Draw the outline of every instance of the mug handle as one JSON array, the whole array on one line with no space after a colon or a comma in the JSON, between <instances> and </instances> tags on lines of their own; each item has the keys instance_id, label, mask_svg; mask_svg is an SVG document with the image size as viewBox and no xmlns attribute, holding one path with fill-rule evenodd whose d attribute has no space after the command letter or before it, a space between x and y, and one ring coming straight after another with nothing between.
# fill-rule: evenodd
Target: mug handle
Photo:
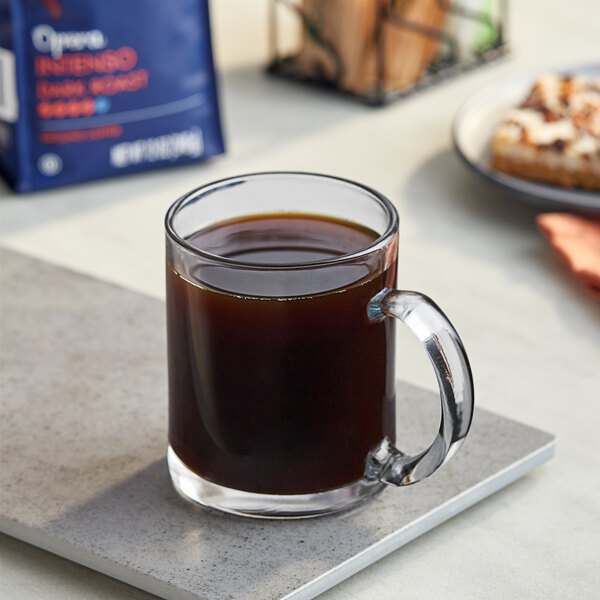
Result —
<instances>
[{"instance_id":1,"label":"mug handle","mask_svg":"<svg viewBox=\"0 0 600 600\"><path fill-rule=\"evenodd\" d=\"M440 391L441 405L441 420L438 434L429 448L413 456L408 456L397 448L387 436L368 454L365 474L365 479L400 486L416 483L429 476L450 459L460 446L470 428L474 404L474 395L471 369L462 343L455 329L439 307L428 297L416 292L386 288L372 298L368 306L368 318L380 320L390 316L399 319L415 334L425 348L433 365Z\"/></svg>"}]
</instances>

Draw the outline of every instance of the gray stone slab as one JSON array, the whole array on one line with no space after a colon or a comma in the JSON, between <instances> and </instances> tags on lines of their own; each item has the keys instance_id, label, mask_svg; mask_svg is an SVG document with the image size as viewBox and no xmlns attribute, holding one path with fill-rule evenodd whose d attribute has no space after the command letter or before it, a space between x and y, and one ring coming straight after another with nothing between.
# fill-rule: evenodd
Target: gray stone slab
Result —
<instances>
[{"instance_id":1,"label":"gray stone slab","mask_svg":"<svg viewBox=\"0 0 600 600\"><path fill-rule=\"evenodd\" d=\"M166 396L164 303L7 250L1 250L0 397L2 402L0 527L4 532L163 597L177 599L305 599L313 597L518 478L554 455L554 436L480 409L476 410L471 433L456 457L435 475L417 486L387 490L357 511L305 521L255 521L193 507L178 497L171 487L166 466ZM399 382L401 445L412 451L432 438L439 416L438 401L433 393Z\"/></svg>"}]
</instances>

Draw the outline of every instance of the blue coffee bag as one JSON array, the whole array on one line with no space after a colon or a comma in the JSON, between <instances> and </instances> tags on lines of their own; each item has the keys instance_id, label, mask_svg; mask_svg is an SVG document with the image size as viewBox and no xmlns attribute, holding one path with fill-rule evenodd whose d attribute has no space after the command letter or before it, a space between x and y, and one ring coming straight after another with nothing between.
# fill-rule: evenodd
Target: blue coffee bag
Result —
<instances>
[{"instance_id":1,"label":"blue coffee bag","mask_svg":"<svg viewBox=\"0 0 600 600\"><path fill-rule=\"evenodd\" d=\"M207 0L0 0L0 170L14 190L22 192L195 161L224 152L214 71Z\"/></svg>"}]
</instances>

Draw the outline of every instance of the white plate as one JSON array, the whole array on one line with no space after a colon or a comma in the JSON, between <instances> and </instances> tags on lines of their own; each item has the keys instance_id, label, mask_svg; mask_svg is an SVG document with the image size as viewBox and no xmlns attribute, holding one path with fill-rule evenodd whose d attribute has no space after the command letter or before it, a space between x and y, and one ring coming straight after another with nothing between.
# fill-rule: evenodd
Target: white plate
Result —
<instances>
[{"instance_id":1,"label":"white plate","mask_svg":"<svg viewBox=\"0 0 600 600\"><path fill-rule=\"evenodd\" d=\"M486 179L515 193L525 200L546 209L571 210L600 213L600 193L596 192L573 189L533 182L507 175L492 168L489 164L489 150L494 129L501 121L508 110L523 100L536 77L530 74L504 82L482 90L466 101L455 116L452 133L455 149L468 166ZM564 74L581 75L587 78L600 78L600 64L575 67L561 70Z\"/></svg>"}]
</instances>

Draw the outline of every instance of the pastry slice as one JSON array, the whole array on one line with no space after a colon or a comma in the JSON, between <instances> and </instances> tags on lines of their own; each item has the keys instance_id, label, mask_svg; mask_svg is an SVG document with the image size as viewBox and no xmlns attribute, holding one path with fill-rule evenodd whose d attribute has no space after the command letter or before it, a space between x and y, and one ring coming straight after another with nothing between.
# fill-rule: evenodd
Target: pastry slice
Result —
<instances>
[{"instance_id":1,"label":"pastry slice","mask_svg":"<svg viewBox=\"0 0 600 600\"><path fill-rule=\"evenodd\" d=\"M538 79L522 103L509 111L494 133L491 150L491 165L494 169L517 177L561 186L600 190L600 79L591 81L578 77L548 75Z\"/></svg>"}]
</instances>

